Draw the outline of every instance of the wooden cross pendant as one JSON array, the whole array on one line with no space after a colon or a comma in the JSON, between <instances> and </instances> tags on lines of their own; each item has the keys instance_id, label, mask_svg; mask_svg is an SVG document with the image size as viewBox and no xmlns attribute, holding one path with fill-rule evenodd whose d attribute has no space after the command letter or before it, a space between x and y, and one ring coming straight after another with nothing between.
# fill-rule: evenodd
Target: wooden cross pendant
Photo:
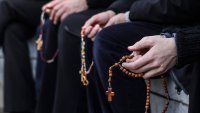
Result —
<instances>
[{"instance_id":1,"label":"wooden cross pendant","mask_svg":"<svg viewBox=\"0 0 200 113\"><path fill-rule=\"evenodd\" d=\"M107 97L109 102L113 101L112 100L112 98L115 94L116 93L112 91L112 88L108 88L108 91L106 91Z\"/></svg>"}]
</instances>

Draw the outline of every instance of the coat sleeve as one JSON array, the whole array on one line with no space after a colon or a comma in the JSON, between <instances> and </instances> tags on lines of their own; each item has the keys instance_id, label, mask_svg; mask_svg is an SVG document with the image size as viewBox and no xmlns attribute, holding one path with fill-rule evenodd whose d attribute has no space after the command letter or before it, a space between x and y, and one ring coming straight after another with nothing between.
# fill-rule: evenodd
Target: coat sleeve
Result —
<instances>
[{"instance_id":1,"label":"coat sleeve","mask_svg":"<svg viewBox=\"0 0 200 113\"><path fill-rule=\"evenodd\" d=\"M200 55L200 25L196 26L188 27L182 27L182 28L174 26L168 27L164 29L163 30L161 34L165 34L164 35L169 38L174 37L175 39L176 46L177 50L177 66L182 66L186 64L195 62L199 61ZM167 33L167 36L166 35Z\"/></svg>"},{"instance_id":2,"label":"coat sleeve","mask_svg":"<svg viewBox=\"0 0 200 113\"><path fill-rule=\"evenodd\" d=\"M138 21L143 21L156 23L163 24L185 24L196 21L200 19L200 16L198 16L200 9L199 11L200 1L198 0L137 0L131 7L130 15L129 16L130 20L135 21L140 20Z\"/></svg>"},{"instance_id":3,"label":"coat sleeve","mask_svg":"<svg viewBox=\"0 0 200 113\"><path fill-rule=\"evenodd\" d=\"M200 26L195 26L197 27L192 27L181 29L180 30L176 32L175 40L177 48L177 65L184 65L189 63L198 62L200 57Z\"/></svg>"}]
</instances>

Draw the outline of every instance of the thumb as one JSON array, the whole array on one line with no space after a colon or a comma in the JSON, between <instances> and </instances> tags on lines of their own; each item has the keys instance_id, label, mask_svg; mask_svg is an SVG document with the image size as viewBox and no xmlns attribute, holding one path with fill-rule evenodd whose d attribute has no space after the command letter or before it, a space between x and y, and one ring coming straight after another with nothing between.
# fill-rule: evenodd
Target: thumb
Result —
<instances>
[{"instance_id":1,"label":"thumb","mask_svg":"<svg viewBox=\"0 0 200 113\"><path fill-rule=\"evenodd\" d=\"M128 47L128 50L133 51L140 51L144 49L146 49L152 47L152 43L153 45L152 41L149 41L148 37L144 37L144 38L137 42L133 45Z\"/></svg>"}]
</instances>

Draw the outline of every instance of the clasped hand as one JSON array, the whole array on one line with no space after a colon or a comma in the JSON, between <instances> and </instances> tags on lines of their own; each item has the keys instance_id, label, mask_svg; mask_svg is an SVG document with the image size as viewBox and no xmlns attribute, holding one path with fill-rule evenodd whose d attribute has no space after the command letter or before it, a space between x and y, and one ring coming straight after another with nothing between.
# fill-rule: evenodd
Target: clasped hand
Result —
<instances>
[{"instance_id":1,"label":"clasped hand","mask_svg":"<svg viewBox=\"0 0 200 113\"><path fill-rule=\"evenodd\" d=\"M144 74L143 78L146 79L156 76L158 76L166 72L174 66L175 66L177 58L176 46L174 38L163 38L162 36L159 35L155 36L151 36L145 37L138 42L136 43L132 46L128 47L129 50L132 51L135 56L133 59L128 60L124 63L121 65L133 72L138 73L142 73Z\"/></svg>"},{"instance_id":2,"label":"clasped hand","mask_svg":"<svg viewBox=\"0 0 200 113\"><path fill-rule=\"evenodd\" d=\"M69 15L73 13L82 11L87 9L88 7L86 1L87 0L54 0L44 5L42 8L43 11L49 14L50 20L51 20L55 23L53 24L57 24L58 21L62 21L64 19Z\"/></svg>"},{"instance_id":3,"label":"clasped hand","mask_svg":"<svg viewBox=\"0 0 200 113\"><path fill-rule=\"evenodd\" d=\"M93 40L94 40L95 35L99 32L104 28L109 26L121 23L124 23L125 21L125 14L123 13L117 14L116 16L115 12L114 12L110 10L103 12L95 15L91 17L88 21L87 20L85 24L82 28L84 29L84 35Z\"/></svg>"}]
</instances>

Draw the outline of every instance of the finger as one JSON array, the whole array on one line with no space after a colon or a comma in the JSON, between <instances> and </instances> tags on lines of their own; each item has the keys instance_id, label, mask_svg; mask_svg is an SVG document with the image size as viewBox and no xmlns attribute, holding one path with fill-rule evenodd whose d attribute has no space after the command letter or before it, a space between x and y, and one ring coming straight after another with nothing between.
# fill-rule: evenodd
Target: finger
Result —
<instances>
[{"instance_id":1,"label":"finger","mask_svg":"<svg viewBox=\"0 0 200 113\"><path fill-rule=\"evenodd\" d=\"M134 70L136 70L149 63L153 60L152 57L149 57L148 53L144 55L135 61L130 63L123 63L122 66L129 69Z\"/></svg>"},{"instance_id":2,"label":"finger","mask_svg":"<svg viewBox=\"0 0 200 113\"><path fill-rule=\"evenodd\" d=\"M99 32L103 29L100 27L98 31Z\"/></svg>"},{"instance_id":3,"label":"finger","mask_svg":"<svg viewBox=\"0 0 200 113\"><path fill-rule=\"evenodd\" d=\"M90 39L94 42L95 38L94 36L93 38Z\"/></svg>"},{"instance_id":4,"label":"finger","mask_svg":"<svg viewBox=\"0 0 200 113\"><path fill-rule=\"evenodd\" d=\"M86 21L83 27L83 28L87 28L88 26L92 26L96 23L97 19L97 17L95 16L91 17L90 19Z\"/></svg>"},{"instance_id":5,"label":"finger","mask_svg":"<svg viewBox=\"0 0 200 113\"><path fill-rule=\"evenodd\" d=\"M42 7L42 10L45 11L45 9L51 9L62 0L54 0L46 4Z\"/></svg>"},{"instance_id":6,"label":"finger","mask_svg":"<svg viewBox=\"0 0 200 113\"><path fill-rule=\"evenodd\" d=\"M50 15L50 20L53 20L54 22L54 17L56 13L61 7L63 5L61 1L60 3L53 7Z\"/></svg>"},{"instance_id":7,"label":"finger","mask_svg":"<svg viewBox=\"0 0 200 113\"><path fill-rule=\"evenodd\" d=\"M94 38L91 38L92 41L94 41L96 36L92 37ZM100 27L98 31L99 32L103 29Z\"/></svg>"},{"instance_id":8,"label":"finger","mask_svg":"<svg viewBox=\"0 0 200 113\"><path fill-rule=\"evenodd\" d=\"M153 43L153 41L148 37L144 37L144 38L136 43L132 46L130 46L127 48L131 51L136 51L147 48L152 47Z\"/></svg>"},{"instance_id":9,"label":"finger","mask_svg":"<svg viewBox=\"0 0 200 113\"><path fill-rule=\"evenodd\" d=\"M91 26L86 27L88 28L84 28L84 33L83 31L84 36L88 36L88 35L91 31L93 27Z\"/></svg>"},{"instance_id":10,"label":"finger","mask_svg":"<svg viewBox=\"0 0 200 113\"><path fill-rule=\"evenodd\" d=\"M92 38L97 34L99 29L100 29L100 25L98 24L96 25L95 25L91 31L88 36L88 38Z\"/></svg>"},{"instance_id":11,"label":"finger","mask_svg":"<svg viewBox=\"0 0 200 113\"><path fill-rule=\"evenodd\" d=\"M55 14L54 19L53 19L56 23L58 21L65 12L67 12L65 8L64 9L63 5L59 6L61 7Z\"/></svg>"},{"instance_id":12,"label":"finger","mask_svg":"<svg viewBox=\"0 0 200 113\"><path fill-rule=\"evenodd\" d=\"M142 55L139 55L135 56L131 59L127 59L126 62L127 63L133 62L140 58L141 56Z\"/></svg>"},{"instance_id":13,"label":"finger","mask_svg":"<svg viewBox=\"0 0 200 113\"><path fill-rule=\"evenodd\" d=\"M51 9L48 9L48 7L45 11L45 13L50 14L51 13Z\"/></svg>"},{"instance_id":14,"label":"finger","mask_svg":"<svg viewBox=\"0 0 200 113\"><path fill-rule=\"evenodd\" d=\"M62 14L60 18L61 22L62 21L71 13L68 12L66 12Z\"/></svg>"},{"instance_id":15,"label":"finger","mask_svg":"<svg viewBox=\"0 0 200 113\"><path fill-rule=\"evenodd\" d=\"M158 68L160 67L158 66L157 66L152 63L149 63L135 70L129 69L131 71L137 73L145 73L153 69Z\"/></svg>"},{"instance_id":16,"label":"finger","mask_svg":"<svg viewBox=\"0 0 200 113\"><path fill-rule=\"evenodd\" d=\"M134 51L129 55L131 56L135 56L133 57L140 55L141 56L140 52L138 51Z\"/></svg>"},{"instance_id":17,"label":"finger","mask_svg":"<svg viewBox=\"0 0 200 113\"><path fill-rule=\"evenodd\" d=\"M153 77L158 76L164 73L160 72L159 68L154 68L156 69L153 69L145 73L144 74L143 78L145 79L149 79Z\"/></svg>"}]
</instances>

